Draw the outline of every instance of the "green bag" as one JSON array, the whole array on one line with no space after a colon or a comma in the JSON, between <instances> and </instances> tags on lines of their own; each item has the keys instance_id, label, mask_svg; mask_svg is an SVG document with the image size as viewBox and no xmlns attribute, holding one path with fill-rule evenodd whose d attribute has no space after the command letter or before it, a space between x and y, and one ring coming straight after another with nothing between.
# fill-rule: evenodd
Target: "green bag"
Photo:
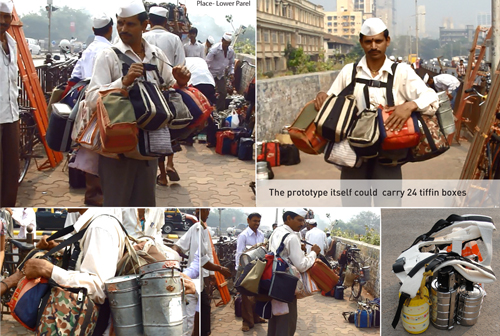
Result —
<instances>
[{"instance_id":1,"label":"green bag","mask_svg":"<svg viewBox=\"0 0 500 336\"><path fill-rule=\"evenodd\" d=\"M241 282L240 286L241 286L247 290L252 293L259 293L259 284L267 262L257 259L249 263L254 265Z\"/></svg>"}]
</instances>

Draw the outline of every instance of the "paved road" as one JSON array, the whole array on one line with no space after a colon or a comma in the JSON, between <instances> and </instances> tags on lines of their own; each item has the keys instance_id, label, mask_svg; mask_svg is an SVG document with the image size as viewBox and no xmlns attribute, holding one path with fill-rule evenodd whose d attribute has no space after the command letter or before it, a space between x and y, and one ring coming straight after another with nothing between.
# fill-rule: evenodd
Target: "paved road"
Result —
<instances>
[{"instance_id":1,"label":"paved road","mask_svg":"<svg viewBox=\"0 0 500 336\"><path fill-rule=\"evenodd\" d=\"M182 181L170 183L169 187L161 186L156 186L156 206L180 207L219 206L230 206L234 207L255 206L255 197L248 184L255 178L253 161L242 161L233 156L216 154L214 148L208 148L203 144L196 143L191 147L183 147L182 151L175 154L174 163ZM63 162L55 168L44 171L38 171L33 160L27 175L19 188L17 206L59 206L74 207L85 206L83 202L84 189L70 189L68 181L68 173ZM39 164L43 163L42 159L38 159ZM43 152L39 147L36 152Z\"/></svg>"},{"instance_id":2,"label":"paved road","mask_svg":"<svg viewBox=\"0 0 500 336\"><path fill-rule=\"evenodd\" d=\"M459 179L468 151L470 143L464 139L460 144L455 144L445 153L438 157L424 162L414 163L408 163L402 166L403 178L408 179ZM340 171L334 166L325 162L323 154L319 155L311 155L301 152L300 157L301 161L298 165L273 167L273 171L275 175L275 179L298 179L302 180L313 179L323 180L326 179L340 179Z\"/></svg>"},{"instance_id":3,"label":"paved road","mask_svg":"<svg viewBox=\"0 0 500 336\"><path fill-rule=\"evenodd\" d=\"M297 328L295 336L303 336L308 335L312 336L351 335L380 335L379 328L373 328L359 329L344 320L342 312L356 310L357 305L356 302L347 300L351 290L345 290L345 300L337 300L331 297L326 297L316 293L310 297L298 300L298 317ZM224 306L216 307L212 304L211 324L212 326L212 335L223 336L237 336L241 335L254 336L263 336L267 335L267 324L257 324L248 332L241 332L242 318L236 318L234 314L234 306L232 302ZM370 296L367 292L363 292L363 299Z\"/></svg>"},{"instance_id":4,"label":"paved road","mask_svg":"<svg viewBox=\"0 0 500 336\"><path fill-rule=\"evenodd\" d=\"M382 284L382 335L392 336L406 334L400 322L395 330L390 326L397 308L399 287L398 279L392 272L392 265L401 252L409 246L417 236L429 230L435 222L452 214L478 214L491 216L496 224L500 224L500 210L496 209L420 209L416 210L400 209L382 209ZM424 335L445 335L449 336L482 335L498 335L500 324L498 320L498 313L500 309L500 286L496 283L484 285L488 296L484 299L480 317L476 325L469 327L457 325L450 331L436 329L431 324ZM500 247L500 233L496 230L493 235L493 252L497 257L499 252L495 250ZM492 268L495 273L500 272L500 259L493 257Z\"/></svg>"}]
</instances>

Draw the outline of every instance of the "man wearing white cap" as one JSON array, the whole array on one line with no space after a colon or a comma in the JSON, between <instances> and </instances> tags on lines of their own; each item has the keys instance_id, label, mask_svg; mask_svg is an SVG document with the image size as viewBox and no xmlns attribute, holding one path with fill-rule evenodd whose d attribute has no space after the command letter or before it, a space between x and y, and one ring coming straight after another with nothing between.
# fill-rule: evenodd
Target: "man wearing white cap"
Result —
<instances>
[{"instance_id":1,"label":"man wearing white cap","mask_svg":"<svg viewBox=\"0 0 500 336\"><path fill-rule=\"evenodd\" d=\"M361 29L359 41L366 55L357 63L354 93L358 110L362 111L366 108L373 109L380 105L387 106L385 85L378 85L387 83L390 73L394 76L393 93L395 106L387 108L393 111L384 124L386 129L399 131L410 116L412 112L417 112L430 115L434 115L438 107L438 99L437 94L427 87L423 81L408 64L398 64L394 74L391 68L393 62L386 56L385 52L391 41L387 27L380 18L369 18L364 23ZM390 164L381 164L380 159L393 154L381 151L379 157L364 160L360 168L342 168L341 179L359 179L363 180L374 179L402 179L401 166L397 164L397 158L389 157ZM353 64L348 64L341 71L327 93L319 92L316 97L315 106L318 111L328 95L338 95L352 80ZM370 106L366 106L363 90L368 85L368 100ZM402 153L405 158L408 153Z\"/></svg>"},{"instance_id":2,"label":"man wearing white cap","mask_svg":"<svg viewBox=\"0 0 500 336\"><path fill-rule=\"evenodd\" d=\"M184 43L184 48L186 56L187 57L200 57L204 59L206 57L204 45L200 43L196 40L198 32L197 28L193 27L189 29L188 36L189 40L185 45Z\"/></svg>"},{"instance_id":3,"label":"man wearing white cap","mask_svg":"<svg viewBox=\"0 0 500 336\"><path fill-rule=\"evenodd\" d=\"M216 90L219 94L216 107L219 112L225 109L225 100L227 95L226 82L226 68L232 82L234 79L234 64L235 54L233 49L230 45L232 40L232 33L225 33L220 42L214 45L210 50L206 58L207 63L216 83Z\"/></svg>"},{"instance_id":4,"label":"man wearing white cap","mask_svg":"<svg viewBox=\"0 0 500 336\"><path fill-rule=\"evenodd\" d=\"M78 81L91 78L92 76L94 65L97 56L102 50L110 47L113 29L113 21L111 17L105 13L101 13L93 18L93 30L95 37L93 42L86 48L81 57L76 64L71 76L68 85L76 84ZM85 148L81 147L78 151L74 162L70 164L70 167L79 169L85 172L86 186L84 201L85 205L98 206L102 206L103 200L103 195L100 180L97 174L97 163L100 155Z\"/></svg>"},{"instance_id":5,"label":"man wearing white cap","mask_svg":"<svg viewBox=\"0 0 500 336\"><path fill-rule=\"evenodd\" d=\"M429 78L428 73L424 77L424 82L434 87L437 92L446 92L447 96L449 97L452 108L454 108L455 100L461 83L455 76L448 74L442 74L434 76Z\"/></svg>"},{"instance_id":6,"label":"man wearing white cap","mask_svg":"<svg viewBox=\"0 0 500 336\"><path fill-rule=\"evenodd\" d=\"M190 74L186 67L177 66L171 69L167 58L161 49L150 44L141 37L148 23L148 16L141 0L135 0L121 6L117 16L117 29L120 39L114 46L125 55L132 59L135 63L130 66L126 74L122 73L123 69L122 64L114 50L110 48L103 50L98 56L95 62L95 70L88 88L86 97L90 110L95 111L99 91L113 89L128 89L135 81L145 73L146 81L159 84L154 71L144 71L144 63L157 65L161 77L167 86L177 85L181 87L186 85L190 78ZM156 204L155 191L157 164L157 159L145 160L138 160L127 158L113 158L100 156L98 170L101 181L104 198L103 206L152 206Z\"/></svg>"},{"instance_id":7,"label":"man wearing white cap","mask_svg":"<svg viewBox=\"0 0 500 336\"><path fill-rule=\"evenodd\" d=\"M143 35L143 38L151 44L156 46L163 51L172 65L184 65L185 61L185 54L182 42L178 36L166 30L168 10L159 6L154 6L150 8L149 16L149 20L152 26L151 30Z\"/></svg>"},{"instance_id":8,"label":"man wearing white cap","mask_svg":"<svg viewBox=\"0 0 500 336\"><path fill-rule=\"evenodd\" d=\"M325 232L317 228L317 223L315 219L308 219L307 222L309 229L306 233L305 238L306 241L311 244L315 244L319 246L321 250L321 254L325 255L325 251L327 246L328 246L327 237ZM312 246L307 243L306 247L308 254L311 250Z\"/></svg>"},{"instance_id":9,"label":"man wearing white cap","mask_svg":"<svg viewBox=\"0 0 500 336\"><path fill-rule=\"evenodd\" d=\"M204 45L205 51L204 50L205 55L207 55L209 51L215 42L214 38L212 36L208 36Z\"/></svg>"},{"instance_id":10,"label":"man wearing white cap","mask_svg":"<svg viewBox=\"0 0 500 336\"><path fill-rule=\"evenodd\" d=\"M284 249L280 256L285 260L288 260L302 273L312 267L321 249L318 245L314 245L306 256L301 248L301 242L299 236L296 234L304 224L307 211L302 208L285 209L283 216L284 225L277 227L270 238L269 243L269 250L275 254L286 234L289 234L284 240ZM273 316L269 319L267 336L292 336L295 334L297 321L297 298L294 301L288 304L289 313L284 315L277 316Z\"/></svg>"},{"instance_id":11,"label":"man wearing white cap","mask_svg":"<svg viewBox=\"0 0 500 336\"><path fill-rule=\"evenodd\" d=\"M13 3L9 0L0 0L0 39L1 43L0 62L0 207L14 207L16 202L18 188L19 166L19 111L17 99L18 97L18 88L17 83L18 77L17 54L17 46L16 42L7 32L12 22Z\"/></svg>"}]
</instances>

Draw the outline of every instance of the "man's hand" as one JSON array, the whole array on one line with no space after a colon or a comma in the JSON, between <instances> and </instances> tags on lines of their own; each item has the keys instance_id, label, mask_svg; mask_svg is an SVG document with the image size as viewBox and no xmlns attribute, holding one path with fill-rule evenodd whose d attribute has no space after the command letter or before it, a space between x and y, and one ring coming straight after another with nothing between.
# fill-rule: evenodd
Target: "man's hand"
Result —
<instances>
[{"instance_id":1,"label":"man's hand","mask_svg":"<svg viewBox=\"0 0 500 336\"><path fill-rule=\"evenodd\" d=\"M173 77L175 78L179 87L183 87L187 85L191 77L191 74L187 67L183 66L175 66L172 70Z\"/></svg>"},{"instance_id":2,"label":"man's hand","mask_svg":"<svg viewBox=\"0 0 500 336\"><path fill-rule=\"evenodd\" d=\"M319 255L321 251L320 247L318 245L314 244L311 249L312 251L316 252L317 255Z\"/></svg>"},{"instance_id":3,"label":"man's hand","mask_svg":"<svg viewBox=\"0 0 500 336\"><path fill-rule=\"evenodd\" d=\"M47 242L47 238L50 236L44 235L43 235L39 242L35 245L37 249L50 250L54 247L58 245L59 244L54 241Z\"/></svg>"},{"instance_id":4,"label":"man's hand","mask_svg":"<svg viewBox=\"0 0 500 336\"><path fill-rule=\"evenodd\" d=\"M127 87L133 84L135 79L143 75L144 68L142 63L133 63L130 67L128 71L127 75L122 78L122 84Z\"/></svg>"},{"instance_id":5,"label":"man's hand","mask_svg":"<svg viewBox=\"0 0 500 336\"><path fill-rule=\"evenodd\" d=\"M306 247L304 243L301 244L301 249L302 251L306 251Z\"/></svg>"},{"instance_id":6,"label":"man's hand","mask_svg":"<svg viewBox=\"0 0 500 336\"><path fill-rule=\"evenodd\" d=\"M327 98L329 96L324 92L319 92L316 97L315 100L314 105L316 110L319 111L324 102Z\"/></svg>"},{"instance_id":7,"label":"man's hand","mask_svg":"<svg viewBox=\"0 0 500 336\"><path fill-rule=\"evenodd\" d=\"M34 279L39 277L43 277L47 279L50 279L54 265L47 260L43 259L32 258L26 261L24 268L22 271L25 276L29 279Z\"/></svg>"},{"instance_id":8,"label":"man's hand","mask_svg":"<svg viewBox=\"0 0 500 336\"><path fill-rule=\"evenodd\" d=\"M230 278L232 274L230 270L226 267L220 266L220 268L219 273L220 273L226 278Z\"/></svg>"},{"instance_id":9,"label":"man's hand","mask_svg":"<svg viewBox=\"0 0 500 336\"><path fill-rule=\"evenodd\" d=\"M404 124L408 119L413 111L415 111L418 107L415 102L407 102L403 104L393 107L385 107L385 111L393 111L391 115L387 119L385 123L385 129L392 131L400 131L404 125Z\"/></svg>"},{"instance_id":10,"label":"man's hand","mask_svg":"<svg viewBox=\"0 0 500 336\"><path fill-rule=\"evenodd\" d=\"M196 292L196 288L194 283L192 279L188 276L183 273L181 273L181 275L184 279L184 283L185 291L186 294L195 294Z\"/></svg>"}]
</instances>

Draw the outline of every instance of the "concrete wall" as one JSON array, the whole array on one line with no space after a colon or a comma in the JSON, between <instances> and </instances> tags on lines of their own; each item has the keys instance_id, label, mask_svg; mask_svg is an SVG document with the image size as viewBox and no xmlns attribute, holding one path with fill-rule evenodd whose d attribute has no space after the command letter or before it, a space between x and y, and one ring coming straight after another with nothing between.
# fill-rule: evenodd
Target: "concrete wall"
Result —
<instances>
[{"instance_id":1,"label":"concrete wall","mask_svg":"<svg viewBox=\"0 0 500 336\"><path fill-rule=\"evenodd\" d=\"M370 280L363 286L368 292L376 297L380 297L380 269L379 265L380 257L380 247L362 242L339 237L334 237L336 243L335 260L338 260L341 254L344 250L347 244L351 245L356 245L360 250L360 254L365 263L364 266L370 266Z\"/></svg>"},{"instance_id":2,"label":"concrete wall","mask_svg":"<svg viewBox=\"0 0 500 336\"><path fill-rule=\"evenodd\" d=\"M240 94L244 94L245 91L252 80L254 78L256 71L255 67L256 59L254 55L242 54L236 54L236 59L243 61L244 60L248 62L253 65L254 65L254 67L247 65L249 64L244 64L242 68L242 78L240 88L238 92Z\"/></svg>"},{"instance_id":3,"label":"concrete wall","mask_svg":"<svg viewBox=\"0 0 500 336\"><path fill-rule=\"evenodd\" d=\"M314 99L319 91L328 91L339 71L330 71L328 72L316 73L281 77L262 80L258 80L257 91L257 100L258 122L257 130L259 141L275 139L275 135L280 132L283 127L291 125L302 108L305 104Z\"/></svg>"}]
</instances>

